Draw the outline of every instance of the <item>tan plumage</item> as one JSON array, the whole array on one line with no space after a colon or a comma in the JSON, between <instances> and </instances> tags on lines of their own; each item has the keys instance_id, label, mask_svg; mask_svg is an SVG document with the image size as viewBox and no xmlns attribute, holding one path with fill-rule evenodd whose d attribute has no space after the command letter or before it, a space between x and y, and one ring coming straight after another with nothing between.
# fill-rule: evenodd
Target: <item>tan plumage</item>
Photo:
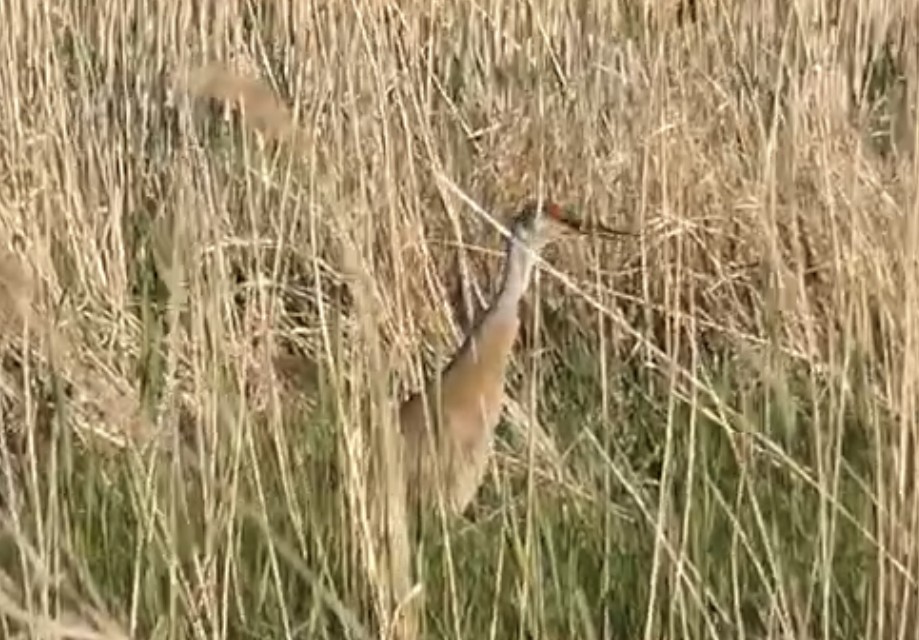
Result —
<instances>
[{"instance_id":1,"label":"tan plumage","mask_svg":"<svg viewBox=\"0 0 919 640\"><path fill-rule=\"evenodd\" d=\"M530 203L512 221L510 237L507 242L504 275L501 286L492 303L472 329L459 349L439 376L428 382L423 393L416 393L405 401L400 409L400 425L403 438L403 460L410 503L420 499L427 502L442 495L448 510L457 513L464 511L482 483L492 449L494 431L503 409L505 373L519 328L518 303L526 290L536 261L536 253L548 242L566 230L580 230L555 203Z\"/></svg>"}]
</instances>

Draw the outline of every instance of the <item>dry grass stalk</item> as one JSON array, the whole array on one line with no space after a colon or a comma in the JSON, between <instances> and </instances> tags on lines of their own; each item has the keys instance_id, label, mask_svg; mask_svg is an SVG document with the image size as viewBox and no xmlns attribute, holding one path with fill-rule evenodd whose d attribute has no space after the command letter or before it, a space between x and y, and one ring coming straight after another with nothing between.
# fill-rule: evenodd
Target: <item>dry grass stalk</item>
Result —
<instances>
[{"instance_id":1,"label":"dry grass stalk","mask_svg":"<svg viewBox=\"0 0 919 640\"><path fill-rule=\"evenodd\" d=\"M388 396L390 391L383 382L388 376L379 337L377 320L380 316L371 271L363 265L347 232L342 228L341 253L343 271L354 281L355 310L359 325L358 339L369 354L370 369L362 373L367 383L355 388L369 392L369 398L357 398L369 407L368 413L361 412L362 420L371 422L372 427L366 438L358 440L371 446L364 474L351 475L364 480L349 493L366 496L365 507L373 536L364 541L366 557L375 561L368 565L377 594L380 620L390 639L397 640L412 640L419 637L419 615L412 572L412 551L409 539L410 530L406 500L404 461L401 454L402 444L392 401ZM350 428L365 429L366 424L356 424ZM351 458L356 461L365 456L356 453Z\"/></svg>"}]
</instances>

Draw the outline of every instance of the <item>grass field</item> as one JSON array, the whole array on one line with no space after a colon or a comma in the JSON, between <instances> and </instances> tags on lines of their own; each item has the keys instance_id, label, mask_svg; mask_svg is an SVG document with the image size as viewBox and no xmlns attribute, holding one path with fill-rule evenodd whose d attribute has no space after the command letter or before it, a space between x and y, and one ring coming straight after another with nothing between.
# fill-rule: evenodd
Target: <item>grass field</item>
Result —
<instances>
[{"instance_id":1,"label":"grass field","mask_svg":"<svg viewBox=\"0 0 919 640\"><path fill-rule=\"evenodd\" d=\"M526 2L202 2L48 3L7 0L0 8L0 276L0 636L11 638L369 638L397 629L394 601L422 614L422 638L908 639L919 626L919 244L915 110L919 17L909 1L676 3L533 0ZM491 295L501 264L498 222L537 193L573 206L587 219L634 232L634 238L579 238L553 247L528 298L494 464L471 510L422 531L410 559L392 564L392 540L379 532L375 453L393 430L393 408L449 357L473 311Z\"/></svg>"}]
</instances>

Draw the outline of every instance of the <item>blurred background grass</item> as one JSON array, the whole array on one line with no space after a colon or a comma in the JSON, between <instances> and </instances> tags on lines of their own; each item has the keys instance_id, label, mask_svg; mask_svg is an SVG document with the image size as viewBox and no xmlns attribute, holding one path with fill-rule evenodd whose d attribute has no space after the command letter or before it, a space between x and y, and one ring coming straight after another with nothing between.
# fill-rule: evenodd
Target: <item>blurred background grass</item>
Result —
<instances>
[{"instance_id":1,"label":"blurred background grass","mask_svg":"<svg viewBox=\"0 0 919 640\"><path fill-rule=\"evenodd\" d=\"M524 2L136 2L102 5L7 0L0 9L7 36L0 45L0 317L2 360L0 631L4 637L271 638L381 637L390 623L368 476L375 429L392 427L392 406L448 358L471 314L492 293L500 266L500 235L470 200L501 220L526 197L547 193L593 220L641 234L630 240L581 239L554 248L528 300L493 471L469 513L424 532L411 570L424 604L424 638L912 638L919 619L919 492L916 487L919 383L915 121L917 14L909 2ZM266 92L219 75L188 77L211 62L266 83ZM221 100L190 100L188 84Z\"/></svg>"}]
</instances>

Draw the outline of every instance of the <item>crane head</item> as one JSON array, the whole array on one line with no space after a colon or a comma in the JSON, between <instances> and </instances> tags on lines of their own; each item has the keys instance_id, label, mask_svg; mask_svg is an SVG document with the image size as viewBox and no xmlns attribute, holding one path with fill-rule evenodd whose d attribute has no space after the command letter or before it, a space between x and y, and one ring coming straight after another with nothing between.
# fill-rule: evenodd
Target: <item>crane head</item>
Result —
<instances>
[{"instance_id":1,"label":"crane head","mask_svg":"<svg viewBox=\"0 0 919 640\"><path fill-rule=\"evenodd\" d=\"M567 235L585 235L609 238L626 236L637 237L638 233L620 229L611 228L599 223L588 224L583 220L577 218L570 210L550 200L538 201L533 200L527 203L512 221L511 231L514 238L532 249L538 251L557 238Z\"/></svg>"},{"instance_id":2,"label":"crane head","mask_svg":"<svg viewBox=\"0 0 919 640\"><path fill-rule=\"evenodd\" d=\"M552 201L531 201L513 218L511 231L514 238L527 245L534 250L539 250L552 241L566 234L583 232L581 226L563 207Z\"/></svg>"}]
</instances>

